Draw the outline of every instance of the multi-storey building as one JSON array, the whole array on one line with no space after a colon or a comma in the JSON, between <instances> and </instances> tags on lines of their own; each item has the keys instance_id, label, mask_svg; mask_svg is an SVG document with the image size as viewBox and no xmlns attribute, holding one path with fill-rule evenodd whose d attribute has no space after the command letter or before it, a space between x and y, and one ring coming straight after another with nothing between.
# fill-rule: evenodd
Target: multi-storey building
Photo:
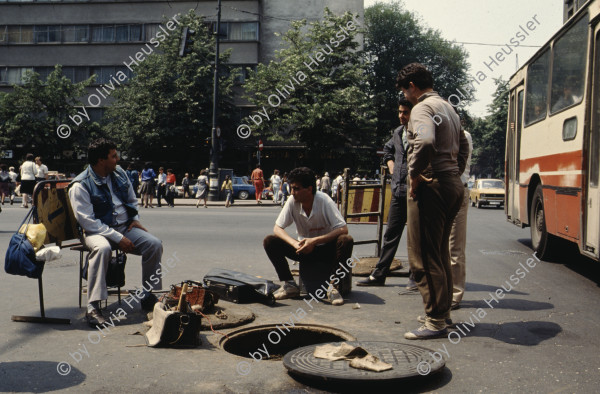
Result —
<instances>
[{"instance_id":1,"label":"multi-storey building","mask_svg":"<svg viewBox=\"0 0 600 394\"><path fill-rule=\"evenodd\" d=\"M155 35L160 23L178 13L186 13L192 8L198 15L204 15L209 22L216 20L217 0L187 1L168 1L146 0L142 1L100 0L0 0L0 91L10 91L12 85L20 83L27 70L34 70L44 77L58 64L63 65L63 73L74 82L82 81L93 75L97 75L96 84L91 90L109 81L112 76L121 71L130 76L130 70L123 64ZM230 63L245 70L254 68L259 63L271 60L275 50L280 48L280 38L274 33L284 33L289 27L290 21L301 19L316 20L322 18L324 8L328 7L335 13L342 13L348 10L363 16L363 0L303 0L298 2L289 0L240 0L236 1L222 1L222 49L232 48ZM101 120L103 109L101 105L97 108L88 108L93 120ZM236 103L242 116L249 108L240 97ZM244 73L237 78L242 84L245 77Z\"/></svg>"}]
</instances>

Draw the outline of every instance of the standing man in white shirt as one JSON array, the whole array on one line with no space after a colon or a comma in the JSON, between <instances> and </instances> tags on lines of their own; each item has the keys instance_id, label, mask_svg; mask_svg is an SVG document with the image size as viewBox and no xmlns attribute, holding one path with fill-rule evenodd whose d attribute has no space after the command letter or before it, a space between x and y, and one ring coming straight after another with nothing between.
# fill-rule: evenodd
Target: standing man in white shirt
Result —
<instances>
[{"instance_id":1,"label":"standing man in white shirt","mask_svg":"<svg viewBox=\"0 0 600 394\"><path fill-rule=\"evenodd\" d=\"M279 202L279 193L281 186L281 178L279 175L279 170L275 169L273 174L270 179L270 185L273 192L273 203L276 203L275 204Z\"/></svg>"},{"instance_id":2,"label":"standing man in white shirt","mask_svg":"<svg viewBox=\"0 0 600 394\"><path fill-rule=\"evenodd\" d=\"M108 297L105 277L107 268L111 258L112 250L117 248L126 253L131 253L142 256L142 290L136 291L136 298L144 310L151 311L157 299L150 291L162 289L161 259L163 251L162 242L146 230L139 221L138 202L126 172L117 163L119 159L115 143L101 138L92 142L88 148L88 158L89 166L74 179L69 186L69 198L77 221L85 233L84 243L90 251L88 270L88 302L86 318L91 327L104 324L106 321L100 309L100 303Z\"/></svg>"},{"instance_id":3,"label":"standing man in white shirt","mask_svg":"<svg viewBox=\"0 0 600 394\"><path fill-rule=\"evenodd\" d=\"M36 182L39 182L47 179L48 177L48 167L42 163L42 158L39 156L35 158L36 168L36 172L35 179L36 177Z\"/></svg>"},{"instance_id":4,"label":"standing man in white shirt","mask_svg":"<svg viewBox=\"0 0 600 394\"><path fill-rule=\"evenodd\" d=\"M314 282L331 283L328 292L329 301L334 305L343 305L343 300L339 288L340 279L332 274L341 263L346 264L352 253L353 239L348 233L347 225L335 204L326 194L316 191L316 181L314 172L305 166L291 171L288 177L292 194L277 218L272 234L265 238L263 244L266 252L277 272L279 278L284 285L274 293L275 299L279 300L299 296L300 290L290 271L286 257L300 261L301 277L305 277L303 270L314 275ZM284 229L294 223L296 227L299 239L291 237Z\"/></svg>"}]
</instances>

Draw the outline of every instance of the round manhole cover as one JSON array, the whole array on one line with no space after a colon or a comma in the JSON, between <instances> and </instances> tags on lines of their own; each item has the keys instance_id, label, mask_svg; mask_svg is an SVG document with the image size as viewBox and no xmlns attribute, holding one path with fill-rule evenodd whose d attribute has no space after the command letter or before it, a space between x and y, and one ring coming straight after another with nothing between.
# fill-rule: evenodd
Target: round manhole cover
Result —
<instances>
[{"instance_id":1,"label":"round manhole cover","mask_svg":"<svg viewBox=\"0 0 600 394\"><path fill-rule=\"evenodd\" d=\"M352 276L366 276L370 275L373 270L376 266L379 261L379 257L361 257L355 265L352 270ZM402 268L402 262L398 259L394 258L390 267L391 272L399 270Z\"/></svg>"},{"instance_id":2,"label":"round manhole cover","mask_svg":"<svg viewBox=\"0 0 600 394\"><path fill-rule=\"evenodd\" d=\"M445 364L445 360L437 360L432 357L433 350L424 347L402 343L370 341L345 342L354 346L360 346L381 360L392 365L393 369L381 372L376 372L356 369L349 366L349 361L344 360L332 361L313 357L314 351L317 345L306 346L292 351L286 354L283 360L283 364L288 370L290 374L312 380L332 382L361 382L376 381L380 383L388 383L399 380L432 374L439 371Z\"/></svg>"}]
</instances>

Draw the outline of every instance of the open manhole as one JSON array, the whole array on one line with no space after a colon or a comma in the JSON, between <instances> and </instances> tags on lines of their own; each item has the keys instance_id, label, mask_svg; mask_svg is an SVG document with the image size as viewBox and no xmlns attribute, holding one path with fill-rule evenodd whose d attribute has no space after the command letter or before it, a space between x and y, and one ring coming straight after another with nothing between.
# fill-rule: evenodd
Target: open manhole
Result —
<instances>
[{"instance_id":1,"label":"open manhole","mask_svg":"<svg viewBox=\"0 0 600 394\"><path fill-rule=\"evenodd\" d=\"M287 353L295 349L306 346L331 342L348 341L355 341L357 339L347 332L332 327L310 324L297 324L290 326L279 324L270 324L251 327L235 331L228 334L228 338L224 336L219 342L221 347L229 353L244 357L257 359L259 355L264 359L279 360Z\"/></svg>"}]
</instances>

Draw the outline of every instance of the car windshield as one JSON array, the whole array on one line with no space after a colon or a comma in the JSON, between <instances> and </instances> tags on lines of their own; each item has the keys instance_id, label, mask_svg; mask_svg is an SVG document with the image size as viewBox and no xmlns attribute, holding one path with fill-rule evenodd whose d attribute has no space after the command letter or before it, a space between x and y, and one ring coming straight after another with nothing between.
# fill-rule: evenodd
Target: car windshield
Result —
<instances>
[{"instance_id":1,"label":"car windshield","mask_svg":"<svg viewBox=\"0 0 600 394\"><path fill-rule=\"evenodd\" d=\"M498 180L496 181L486 181L482 182L482 184L481 188L487 189L492 188L497 188L502 189L504 188L504 184L502 181Z\"/></svg>"}]
</instances>

